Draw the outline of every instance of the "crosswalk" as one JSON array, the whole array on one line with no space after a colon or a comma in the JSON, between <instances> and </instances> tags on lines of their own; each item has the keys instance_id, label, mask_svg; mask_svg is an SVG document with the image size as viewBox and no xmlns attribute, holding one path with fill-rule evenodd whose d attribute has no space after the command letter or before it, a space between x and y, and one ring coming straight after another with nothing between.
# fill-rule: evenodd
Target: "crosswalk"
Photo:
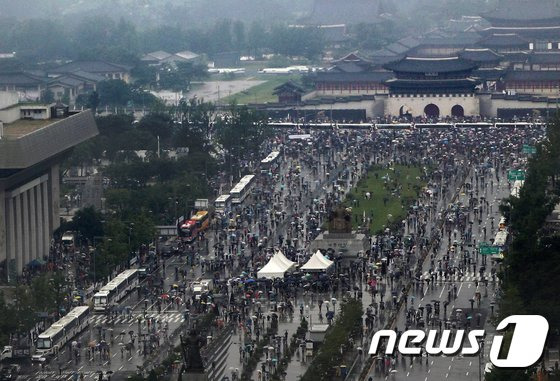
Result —
<instances>
[{"instance_id":1,"label":"crosswalk","mask_svg":"<svg viewBox=\"0 0 560 381\"><path fill-rule=\"evenodd\" d=\"M85 371L64 370L59 375L59 372L55 370L41 370L43 371L38 371L31 375L20 375L17 379L17 381L30 381L51 380L68 381L76 379L75 373L82 373L85 380L89 379L94 380L98 379L100 372L91 370Z\"/></svg>"},{"instance_id":2,"label":"crosswalk","mask_svg":"<svg viewBox=\"0 0 560 381\"><path fill-rule=\"evenodd\" d=\"M152 318L159 321L163 323L179 323L183 322L184 318L183 313L176 311L169 311L171 312L153 313L148 312L145 316L142 312L133 313L131 317L125 316L118 316L115 320L110 320L108 316L103 314L97 314L90 316L90 324L105 324L113 321L115 325L122 324L126 324L130 325L138 322L138 316L142 317L142 321L145 318Z\"/></svg>"},{"instance_id":3,"label":"crosswalk","mask_svg":"<svg viewBox=\"0 0 560 381\"><path fill-rule=\"evenodd\" d=\"M482 282L485 278L488 279L489 283L495 283L499 282L499 278L495 276L495 280L493 281L491 276L487 274L481 277L480 273L470 272L466 272L461 275L456 273L447 277L444 274L443 278L441 277L436 277L436 282L446 281L449 282L477 282L475 281ZM425 271L421 279L427 279L431 278L430 272Z\"/></svg>"}]
</instances>

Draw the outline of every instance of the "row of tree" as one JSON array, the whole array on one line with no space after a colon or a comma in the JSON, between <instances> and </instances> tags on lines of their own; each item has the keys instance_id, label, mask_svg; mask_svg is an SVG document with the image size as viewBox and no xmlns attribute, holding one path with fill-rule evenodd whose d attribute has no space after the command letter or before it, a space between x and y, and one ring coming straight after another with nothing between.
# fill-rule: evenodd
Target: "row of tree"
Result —
<instances>
[{"instance_id":1,"label":"row of tree","mask_svg":"<svg viewBox=\"0 0 560 381\"><path fill-rule=\"evenodd\" d=\"M502 268L502 296L500 302L500 319L511 315L528 314L535 314L544 316L550 324L550 333L548 345L557 344L560 321L560 304L554 302L560 292L560 283L557 278L560 271L560 234L556 227L546 224L545 221L560 199L560 124L560 116L557 115L547 126L547 139L537 147L537 153L529 162L525 182L520 192L519 198L511 197L501 205L500 210L507 219L510 232L514 238L506 253ZM533 380L531 373L524 370L497 369L485 378L492 381L501 380ZM511 331L505 339L511 339ZM541 364L535 366L540 368Z\"/></svg>"}]
</instances>

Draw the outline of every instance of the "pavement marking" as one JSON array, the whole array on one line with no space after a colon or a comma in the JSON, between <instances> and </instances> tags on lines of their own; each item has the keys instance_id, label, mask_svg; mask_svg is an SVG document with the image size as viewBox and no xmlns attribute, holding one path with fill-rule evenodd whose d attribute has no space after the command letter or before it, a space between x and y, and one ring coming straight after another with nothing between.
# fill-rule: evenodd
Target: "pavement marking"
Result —
<instances>
[{"instance_id":1,"label":"pavement marking","mask_svg":"<svg viewBox=\"0 0 560 381\"><path fill-rule=\"evenodd\" d=\"M119 371L123 369L124 367L124 365L120 365L122 366L118 369ZM468 376L468 373L467 374Z\"/></svg>"},{"instance_id":2,"label":"pavement marking","mask_svg":"<svg viewBox=\"0 0 560 381\"><path fill-rule=\"evenodd\" d=\"M132 356L128 359L129 363L131 361L133 357Z\"/></svg>"},{"instance_id":3,"label":"pavement marking","mask_svg":"<svg viewBox=\"0 0 560 381\"><path fill-rule=\"evenodd\" d=\"M445 289L445 286L443 286L439 296L439 298L441 298L443 293Z\"/></svg>"},{"instance_id":4,"label":"pavement marking","mask_svg":"<svg viewBox=\"0 0 560 381\"><path fill-rule=\"evenodd\" d=\"M432 366L434 362L434 361L432 359L431 364Z\"/></svg>"},{"instance_id":5,"label":"pavement marking","mask_svg":"<svg viewBox=\"0 0 560 381\"><path fill-rule=\"evenodd\" d=\"M407 372L407 377L409 377L410 372Z\"/></svg>"},{"instance_id":6,"label":"pavement marking","mask_svg":"<svg viewBox=\"0 0 560 381\"><path fill-rule=\"evenodd\" d=\"M85 367L83 365L77 370L80 371Z\"/></svg>"},{"instance_id":7,"label":"pavement marking","mask_svg":"<svg viewBox=\"0 0 560 381\"><path fill-rule=\"evenodd\" d=\"M427 381L428 377L426 377L424 381Z\"/></svg>"},{"instance_id":8,"label":"pavement marking","mask_svg":"<svg viewBox=\"0 0 560 381\"><path fill-rule=\"evenodd\" d=\"M444 377L448 378L449 374L450 373L446 373L446 376Z\"/></svg>"},{"instance_id":9,"label":"pavement marking","mask_svg":"<svg viewBox=\"0 0 560 381\"><path fill-rule=\"evenodd\" d=\"M454 357L452 357L451 361L453 362L454 361Z\"/></svg>"},{"instance_id":10,"label":"pavement marking","mask_svg":"<svg viewBox=\"0 0 560 381\"><path fill-rule=\"evenodd\" d=\"M469 367L472 366L472 361L469 362Z\"/></svg>"},{"instance_id":11,"label":"pavement marking","mask_svg":"<svg viewBox=\"0 0 560 381\"><path fill-rule=\"evenodd\" d=\"M470 375L469 374L469 372L466 372L466 376Z\"/></svg>"}]
</instances>

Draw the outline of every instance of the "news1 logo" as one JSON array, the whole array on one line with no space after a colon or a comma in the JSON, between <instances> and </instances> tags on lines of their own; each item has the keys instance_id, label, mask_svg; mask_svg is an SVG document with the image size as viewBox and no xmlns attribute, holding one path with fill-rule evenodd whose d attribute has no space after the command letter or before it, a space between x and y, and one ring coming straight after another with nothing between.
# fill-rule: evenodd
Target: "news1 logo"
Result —
<instances>
[{"instance_id":1,"label":"news1 logo","mask_svg":"<svg viewBox=\"0 0 560 381\"><path fill-rule=\"evenodd\" d=\"M525 368L534 365L542 355L549 328L549 324L545 318L539 315L512 315L502 320L496 327L496 331L504 331L509 325L515 325L513 334L506 358L500 358L504 335L495 335L490 350L490 361L494 366L502 368ZM404 355L420 355L422 350L421 346L425 343L426 352L430 355L455 355L459 353L463 355L474 355L480 352L481 347L480 342L485 336L485 330L472 330L467 333L467 340L470 346L464 347L465 330L457 330L453 342L450 344L451 330L443 330L440 335L437 330L429 330L427 334L422 330L409 330L402 333L398 343L398 351ZM389 355L393 354L397 345L397 335L395 331L389 330L380 330L374 334L369 351L369 355L377 355L382 337L388 339L384 354ZM440 336L439 343L435 343Z\"/></svg>"}]
</instances>

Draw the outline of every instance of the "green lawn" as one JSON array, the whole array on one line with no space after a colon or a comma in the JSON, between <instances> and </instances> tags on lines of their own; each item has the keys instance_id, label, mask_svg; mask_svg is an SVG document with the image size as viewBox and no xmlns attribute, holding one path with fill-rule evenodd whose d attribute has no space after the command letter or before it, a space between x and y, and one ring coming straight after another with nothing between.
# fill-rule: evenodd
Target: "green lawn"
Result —
<instances>
[{"instance_id":1,"label":"green lawn","mask_svg":"<svg viewBox=\"0 0 560 381\"><path fill-rule=\"evenodd\" d=\"M426 184L419 179L422 173L421 168L397 165L389 169L383 169L379 167L372 168L365 178L361 179L357 186L348 195L345 202L346 207L352 206L352 220L354 229L360 227L362 223L364 211L367 218L373 216L369 229L371 234L375 234L391 223L403 219L406 215L407 208L413 200L417 198L419 192ZM372 196L369 200L365 198L366 192L370 192ZM385 179L388 174L389 180ZM353 201L357 199L357 204Z\"/></svg>"},{"instance_id":2,"label":"green lawn","mask_svg":"<svg viewBox=\"0 0 560 381\"><path fill-rule=\"evenodd\" d=\"M222 99L221 98L221 103L226 104L231 103L235 101L238 104L258 103L277 102L278 100L277 96L273 94L274 88L290 80L296 81L301 77L298 75L259 75L256 79L262 80L267 79L267 82L257 85L239 93L233 94Z\"/></svg>"}]
</instances>

